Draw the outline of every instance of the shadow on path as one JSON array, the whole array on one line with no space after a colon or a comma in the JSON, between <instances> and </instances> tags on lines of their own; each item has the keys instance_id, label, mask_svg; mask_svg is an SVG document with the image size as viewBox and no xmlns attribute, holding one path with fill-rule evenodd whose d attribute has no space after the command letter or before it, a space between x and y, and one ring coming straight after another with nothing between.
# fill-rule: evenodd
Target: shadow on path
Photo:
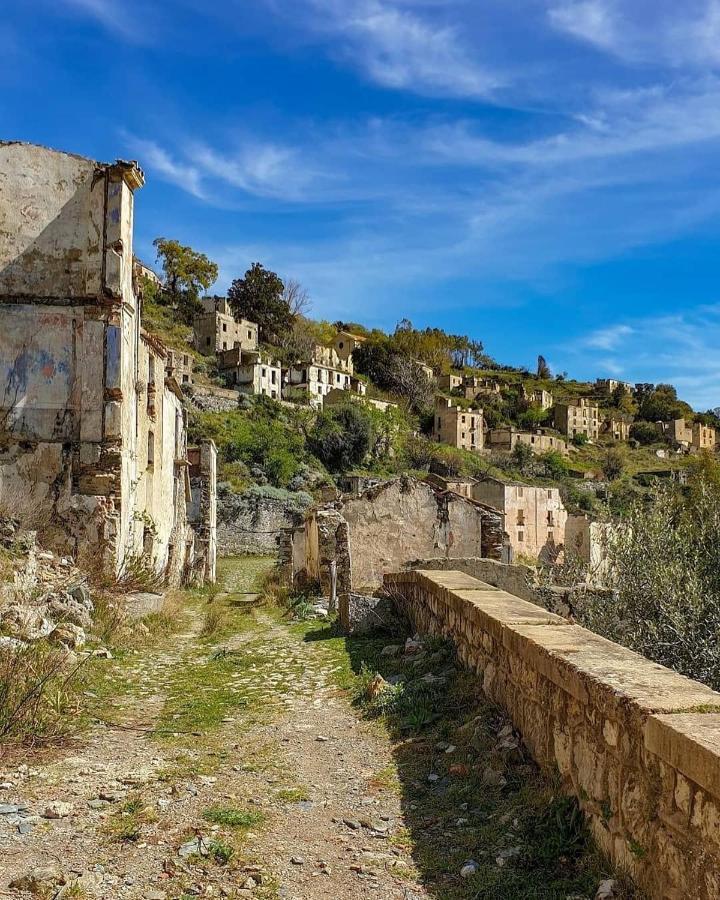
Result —
<instances>
[{"instance_id":1,"label":"shadow on path","mask_svg":"<svg viewBox=\"0 0 720 900\"><path fill-rule=\"evenodd\" d=\"M531 760L504 713L484 699L479 678L458 665L453 646L441 638L429 638L406 649L404 639L384 637L345 637L344 644L354 676L350 688L363 717L384 719L392 744L396 770L377 773L376 788L400 792L406 830L396 831L390 840L408 844L426 890L439 900L592 900L602 879L614 877L609 865L595 850L575 801L562 796ZM341 641L334 626L325 624L307 629L305 641ZM627 885L618 897L637 897Z\"/></svg>"}]
</instances>

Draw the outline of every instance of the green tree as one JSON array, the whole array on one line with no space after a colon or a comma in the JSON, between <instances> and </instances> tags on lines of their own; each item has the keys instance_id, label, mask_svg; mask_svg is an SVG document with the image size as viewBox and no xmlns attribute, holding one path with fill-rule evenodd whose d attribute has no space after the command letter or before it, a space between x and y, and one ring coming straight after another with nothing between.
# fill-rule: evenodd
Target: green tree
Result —
<instances>
[{"instance_id":1,"label":"green tree","mask_svg":"<svg viewBox=\"0 0 720 900\"><path fill-rule=\"evenodd\" d=\"M319 414L315 423L308 436L308 448L331 472L342 472L362 463L370 448L372 433L370 416L361 406L350 402L324 410Z\"/></svg>"},{"instance_id":2,"label":"green tree","mask_svg":"<svg viewBox=\"0 0 720 900\"><path fill-rule=\"evenodd\" d=\"M288 413L278 402L260 395L252 401L249 409L224 412L193 413L190 424L190 438L194 440L204 437L211 437L217 444L221 464L240 462L250 469L256 469L262 472L270 483L277 487L285 487L299 469L306 457L302 429L297 421L288 417Z\"/></svg>"},{"instance_id":3,"label":"green tree","mask_svg":"<svg viewBox=\"0 0 720 900\"><path fill-rule=\"evenodd\" d=\"M546 477L556 480L567 476L569 469L567 460L558 450L549 450L541 454L539 458L544 468Z\"/></svg>"},{"instance_id":4,"label":"green tree","mask_svg":"<svg viewBox=\"0 0 720 900\"><path fill-rule=\"evenodd\" d=\"M635 421L631 427L630 432L630 437L642 445L647 445L659 442L663 439L654 423L645 421Z\"/></svg>"},{"instance_id":5,"label":"green tree","mask_svg":"<svg viewBox=\"0 0 720 900\"><path fill-rule=\"evenodd\" d=\"M613 391L611 397L611 402L613 406L623 413L630 415L635 415L638 411L638 405L630 392L624 385L620 384Z\"/></svg>"},{"instance_id":6,"label":"green tree","mask_svg":"<svg viewBox=\"0 0 720 900\"><path fill-rule=\"evenodd\" d=\"M583 625L691 678L699 680L716 689L720 688L720 498L717 487L700 478L689 496L674 485L657 485L649 497L645 495L632 503L622 523L611 530L608 543L608 585L614 592L591 598L576 614Z\"/></svg>"},{"instance_id":7,"label":"green tree","mask_svg":"<svg viewBox=\"0 0 720 900\"><path fill-rule=\"evenodd\" d=\"M552 376L550 369L543 355L539 355L537 362L537 377L544 380L546 379L550 379Z\"/></svg>"},{"instance_id":8,"label":"green tree","mask_svg":"<svg viewBox=\"0 0 720 900\"><path fill-rule=\"evenodd\" d=\"M534 404L528 407L528 409L519 414L518 421L520 425L532 429L547 422L550 417L550 410Z\"/></svg>"},{"instance_id":9,"label":"green tree","mask_svg":"<svg viewBox=\"0 0 720 900\"><path fill-rule=\"evenodd\" d=\"M639 414L641 418L651 422L660 421L670 421L682 418L692 419L694 415L692 408L685 402L678 400L676 389L671 384L659 384L655 386L642 386L650 389L641 391L639 402Z\"/></svg>"},{"instance_id":10,"label":"green tree","mask_svg":"<svg viewBox=\"0 0 720 900\"><path fill-rule=\"evenodd\" d=\"M531 448L528 444L518 441L515 445L511 454L511 459L516 468L523 473L530 468L533 458L533 452Z\"/></svg>"},{"instance_id":11,"label":"green tree","mask_svg":"<svg viewBox=\"0 0 720 900\"><path fill-rule=\"evenodd\" d=\"M243 278L233 280L228 292L228 299L236 317L243 318L258 323L261 340L276 345L291 329L296 318L287 299L284 295L285 285L277 274L264 268L262 264L255 262L246 272Z\"/></svg>"},{"instance_id":12,"label":"green tree","mask_svg":"<svg viewBox=\"0 0 720 900\"><path fill-rule=\"evenodd\" d=\"M199 300L200 292L208 289L218 278L218 266L204 254L196 251L174 239L158 238L152 242L157 251L157 259L161 264L165 278L161 293L156 299L175 308L184 324L191 324L195 314L202 310Z\"/></svg>"}]
</instances>

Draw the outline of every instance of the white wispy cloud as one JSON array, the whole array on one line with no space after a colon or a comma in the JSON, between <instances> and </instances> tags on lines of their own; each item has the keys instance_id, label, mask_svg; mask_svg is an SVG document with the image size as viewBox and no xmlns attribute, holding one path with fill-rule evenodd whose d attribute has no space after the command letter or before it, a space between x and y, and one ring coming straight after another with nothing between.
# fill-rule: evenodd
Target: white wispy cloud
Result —
<instances>
[{"instance_id":1,"label":"white wispy cloud","mask_svg":"<svg viewBox=\"0 0 720 900\"><path fill-rule=\"evenodd\" d=\"M307 192L323 178L322 172L310 169L297 148L268 143L257 139L248 142L230 154L221 152L203 144L193 145L189 151L195 164L204 177L216 179L249 194L291 202L310 199Z\"/></svg>"},{"instance_id":2,"label":"white wispy cloud","mask_svg":"<svg viewBox=\"0 0 720 900\"><path fill-rule=\"evenodd\" d=\"M551 7L548 11L549 22L557 29L609 51L618 52L625 49L625 38L622 27L622 14L611 0L571 0Z\"/></svg>"},{"instance_id":3,"label":"white wispy cloud","mask_svg":"<svg viewBox=\"0 0 720 900\"><path fill-rule=\"evenodd\" d=\"M294 0L291 4L280 4L296 22L299 15L304 17L305 25L317 34L331 38L333 54L359 70L370 80L382 86L426 95L471 98L489 98L504 83L507 76L495 67L479 59L477 48L467 43L459 27L427 15L428 11L446 11L448 3L406 2L398 0Z\"/></svg>"},{"instance_id":4,"label":"white wispy cloud","mask_svg":"<svg viewBox=\"0 0 720 900\"><path fill-rule=\"evenodd\" d=\"M184 191L199 199L207 199L207 195L202 186L202 173L197 166L173 158L166 150L153 140L144 139L128 135L126 141L132 153L137 154L140 166L156 174L164 180L175 185Z\"/></svg>"},{"instance_id":5,"label":"white wispy cloud","mask_svg":"<svg viewBox=\"0 0 720 900\"><path fill-rule=\"evenodd\" d=\"M583 342L586 347L608 350L614 350L628 337L634 333L634 329L625 324L618 324L600 329L592 333L585 338Z\"/></svg>"},{"instance_id":6,"label":"white wispy cloud","mask_svg":"<svg viewBox=\"0 0 720 900\"><path fill-rule=\"evenodd\" d=\"M606 52L635 63L655 62L677 67L716 67L720 62L720 0L688 0L681 4L668 0L633 0L632 4L620 0L564 0L549 6L548 19L553 27Z\"/></svg>"}]
</instances>

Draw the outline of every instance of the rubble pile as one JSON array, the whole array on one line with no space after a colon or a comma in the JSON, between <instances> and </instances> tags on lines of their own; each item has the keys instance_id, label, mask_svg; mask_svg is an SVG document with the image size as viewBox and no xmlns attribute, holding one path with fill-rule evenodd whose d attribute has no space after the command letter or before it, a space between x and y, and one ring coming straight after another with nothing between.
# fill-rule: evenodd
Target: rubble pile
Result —
<instances>
[{"instance_id":1,"label":"rubble pile","mask_svg":"<svg viewBox=\"0 0 720 900\"><path fill-rule=\"evenodd\" d=\"M55 554L38 547L35 533L21 528L17 520L3 517L0 521L0 551L3 561L3 571L0 580L0 649L19 649L30 642L45 639L71 650L77 650L85 644L87 630L91 627L94 605L84 575L74 564L72 558Z\"/></svg>"}]
</instances>

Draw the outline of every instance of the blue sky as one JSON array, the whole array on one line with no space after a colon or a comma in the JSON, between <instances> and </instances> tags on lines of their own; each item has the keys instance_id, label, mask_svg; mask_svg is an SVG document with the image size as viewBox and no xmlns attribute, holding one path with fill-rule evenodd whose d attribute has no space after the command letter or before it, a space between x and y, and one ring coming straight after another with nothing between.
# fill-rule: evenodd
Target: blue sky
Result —
<instances>
[{"instance_id":1,"label":"blue sky","mask_svg":"<svg viewBox=\"0 0 720 900\"><path fill-rule=\"evenodd\" d=\"M304 283L314 300L313 314L391 328L402 317L474 336L499 360L532 366L541 352L555 369L579 377L616 376L633 381L670 381L698 408L720 405L720 0L376 0L5 0L0 25L0 114L2 137L38 142L102 159L138 158L148 183L136 196L136 251L151 263L154 236L175 237L207 253L221 266L221 290L255 260Z\"/></svg>"}]
</instances>

